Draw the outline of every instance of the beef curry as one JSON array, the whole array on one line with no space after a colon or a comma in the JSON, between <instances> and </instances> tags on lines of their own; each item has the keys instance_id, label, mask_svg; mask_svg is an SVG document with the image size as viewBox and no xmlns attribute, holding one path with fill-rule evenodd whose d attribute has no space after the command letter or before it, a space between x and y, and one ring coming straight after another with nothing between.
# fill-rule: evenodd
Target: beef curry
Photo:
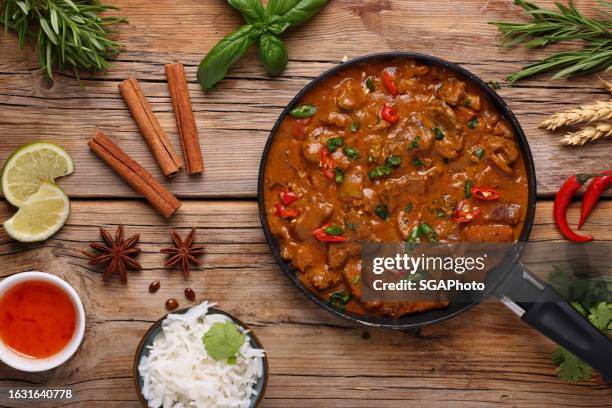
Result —
<instances>
[{"instance_id":1,"label":"beef curry","mask_svg":"<svg viewBox=\"0 0 612 408\"><path fill-rule=\"evenodd\" d=\"M368 62L348 67L323 81L306 93L297 107L282 122L272 143L265 169L263 192L268 226L280 245L282 257L291 262L303 284L331 304L355 313L394 317L446 306L447 302L362 302L360 298L360 242L414 242L441 241L512 242L520 235L527 209L528 191L525 163L511 126L495 109L479 87L447 68L409 59L393 59Z\"/></svg>"}]
</instances>

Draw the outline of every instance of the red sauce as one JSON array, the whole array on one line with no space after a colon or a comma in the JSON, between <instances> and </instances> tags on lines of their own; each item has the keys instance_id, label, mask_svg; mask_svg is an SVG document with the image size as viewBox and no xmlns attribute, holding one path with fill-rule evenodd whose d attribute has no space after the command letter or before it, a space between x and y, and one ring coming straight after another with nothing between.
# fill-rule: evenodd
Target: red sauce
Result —
<instances>
[{"instance_id":1,"label":"red sauce","mask_svg":"<svg viewBox=\"0 0 612 408\"><path fill-rule=\"evenodd\" d=\"M45 358L57 354L66 346L73 336L76 325L76 312L71 298L60 288L53 284L47 282L34 280L18 284L5 293L0 300L0 338L4 344L22 355L33 358Z\"/></svg>"}]
</instances>

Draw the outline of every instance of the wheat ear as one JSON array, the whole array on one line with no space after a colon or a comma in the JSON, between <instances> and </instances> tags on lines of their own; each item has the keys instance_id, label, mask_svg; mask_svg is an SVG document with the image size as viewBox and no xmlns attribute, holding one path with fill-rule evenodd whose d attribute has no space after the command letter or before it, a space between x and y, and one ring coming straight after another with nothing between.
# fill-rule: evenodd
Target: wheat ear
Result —
<instances>
[{"instance_id":1,"label":"wheat ear","mask_svg":"<svg viewBox=\"0 0 612 408\"><path fill-rule=\"evenodd\" d=\"M598 139L612 136L612 124L606 123L598 123L591 126L588 126L576 132L567 133L560 141L561 144L568 145L584 145L585 143L594 141Z\"/></svg>"},{"instance_id":2,"label":"wheat ear","mask_svg":"<svg viewBox=\"0 0 612 408\"><path fill-rule=\"evenodd\" d=\"M598 75L597 76L602 83L605 88L608 92L612 93L612 82L605 80Z\"/></svg>"},{"instance_id":3,"label":"wheat ear","mask_svg":"<svg viewBox=\"0 0 612 408\"><path fill-rule=\"evenodd\" d=\"M582 106L578 108L565 111L553 114L550 118L542 122L539 126L541 128L545 128L549 130L554 130L560 127L580 123L607 120L612 119L612 101L599 101L592 104Z\"/></svg>"}]
</instances>

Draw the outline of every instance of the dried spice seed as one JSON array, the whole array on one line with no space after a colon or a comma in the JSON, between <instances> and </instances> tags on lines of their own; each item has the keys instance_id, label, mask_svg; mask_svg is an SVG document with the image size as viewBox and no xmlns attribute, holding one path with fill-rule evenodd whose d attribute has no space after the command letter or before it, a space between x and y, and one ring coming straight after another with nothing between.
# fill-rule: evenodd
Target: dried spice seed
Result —
<instances>
[{"instance_id":1,"label":"dried spice seed","mask_svg":"<svg viewBox=\"0 0 612 408\"><path fill-rule=\"evenodd\" d=\"M172 230L172 236L175 247L173 248L164 248L159 251L170 256L164 265L167 267L172 266L180 262L181 267L185 278L189 278L190 268L190 264L201 265L196 256L204 253L204 245L193 245L196 229L192 228L191 232L187 236L184 241L179 236L176 231Z\"/></svg>"},{"instance_id":2,"label":"dried spice seed","mask_svg":"<svg viewBox=\"0 0 612 408\"><path fill-rule=\"evenodd\" d=\"M150 293L154 293L158 291L159 290L161 285L160 283L161 282L157 280L152 282L151 283L149 286L149 291Z\"/></svg>"},{"instance_id":3,"label":"dried spice seed","mask_svg":"<svg viewBox=\"0 0 612 408\"><path fill-rule=\"evenodd\" d=\"M186 288L184 292L185 296L188 300L193 302L196 298L195 292L190 288Z\"/></svg>"},{"instance_id":4,"label":"dried spice seed","mask_svg":"<svg viewBox=\"0 0 612 408\"><path fill-rule=\"evenodd\" d=\"M127 283L127 273L126 269L138 270L142 269L140 264L131 258L140 253L140 249L135 247L139 239L139 233L128 239L124 239L124 229L122 225L119 225L116 231L114 240L108 231L100 227L100 233L106 245L95 243L90 243L90 247L100 253L96 254L90 252L82 252L90 258L89 264L94 265L103 263L107 264L103 277L104 282L108 280L114 272L117 272L122 283Z\"/></svg>"},{"instance_id":5,"label":"dried spice seed","mask_svg":"<svg viewBox=\"0 0 612 408\"><path fill-rule=\"evenodd\" d=\"M178 301L175 299L169 299L165 302L165 306L167 310L175 310L179 305Z\"/></svg>"}]
</instances>

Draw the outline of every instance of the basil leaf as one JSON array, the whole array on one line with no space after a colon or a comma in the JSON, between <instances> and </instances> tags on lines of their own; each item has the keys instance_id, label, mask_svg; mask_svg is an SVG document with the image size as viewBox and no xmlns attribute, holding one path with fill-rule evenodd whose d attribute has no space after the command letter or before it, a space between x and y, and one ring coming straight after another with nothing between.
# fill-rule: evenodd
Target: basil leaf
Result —
<instances>
[{"instance_id":1,"label":"basil leaf","mask_svg":"<svg viewBox=\"0 0 612 408\"><path fill-rule=\"evenodd\" d=\"M249 24L253 24L261 22L264 22L265 12L260 0L228 0L228 3L234 8L240 12L245 20Z\"/></svg>"},{"instance_id":2,"label":"basil leaf","mask_svg":"<svg viewBox=\"0 0 612 408\"><path fill-rule=\"evenodd\" d=\"M282 16L297 5L301 0L269 0L267 7L267 12L271 15Z\"/></svg>"},{"instance_id":3,"label":"basil leaf","mask_svg":"<svg viewBox=\"0 0 612 408\"><path fill-rule=\"evenodd\" d=\"M270 33L264 33L259 39L259 54L260 58L263 63L267 73L272 76L280 75L286 68L288 61L287 49L281 39Z\"/></svg>"},{"instance_id":4,"label":"basil leaf","mask_svg":"<svg viewBox=\"0 0 612 408\"><path fill-rule=\"evenodd\" d=\"M259 31L256 27L249 25L245 25L238 30L224 38L214 46L200 63L198 68L197 75L198 80L205 91L213 89L216 83L226 75L227 71L255 42Z\"/></svg>"},{"instance_id":5,"label":"basil leaf","mask_svg":"<svg viewBox=\"0 0 612 408\"><path fill-rule=\"evenodd\" d=\"M279 34L286 30L287 28L295 26L305 22L313 16L324 6L328 3L328 0L270 0L267 8L268 14L282 16L275 25L275 34ZM286 27L282 28L279 23L289 23Z\"/></svg>"}]
</instances>

